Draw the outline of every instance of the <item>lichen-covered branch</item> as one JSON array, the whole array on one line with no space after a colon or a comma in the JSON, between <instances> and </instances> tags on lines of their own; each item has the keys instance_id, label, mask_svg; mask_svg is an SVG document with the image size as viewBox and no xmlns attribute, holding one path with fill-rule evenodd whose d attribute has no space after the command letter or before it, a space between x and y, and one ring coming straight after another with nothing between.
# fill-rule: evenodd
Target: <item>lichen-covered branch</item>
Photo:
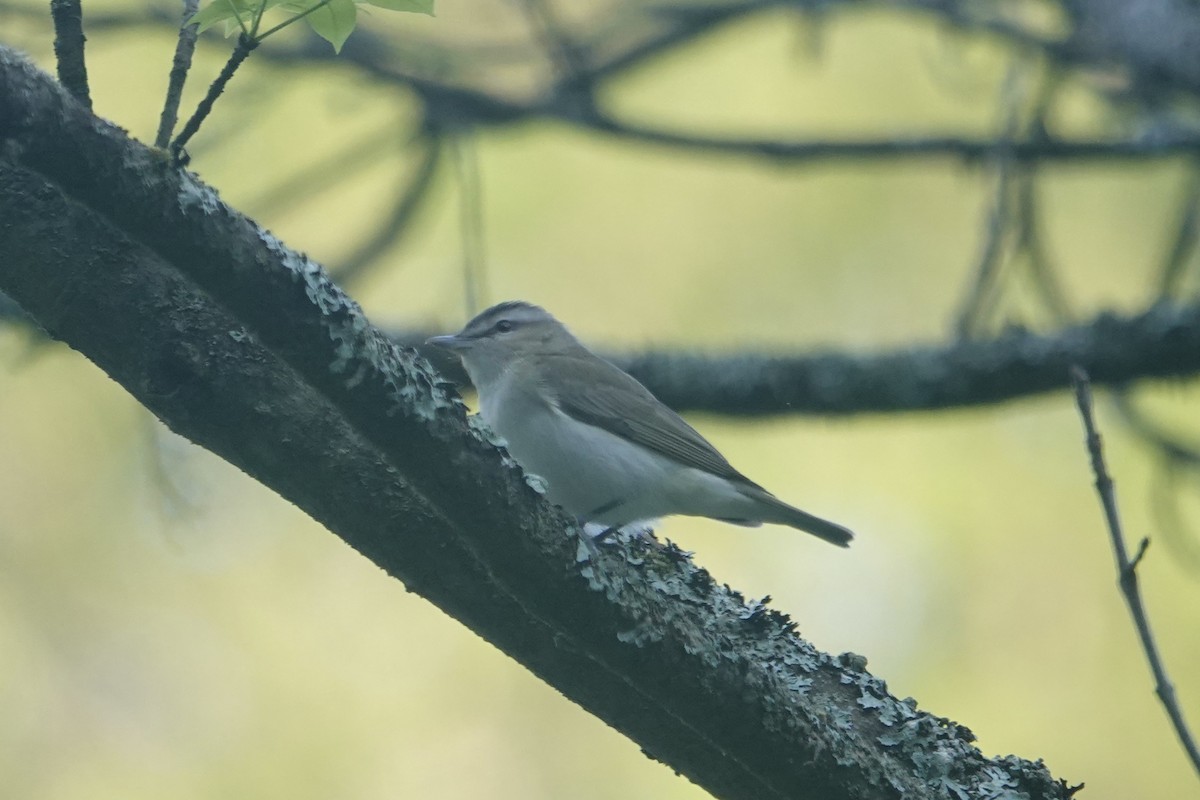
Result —
<instances>
[{"instance_id":1,"label":"lichen-covered branch","mask_svg":"<svg viewBox=\"0 0 1200 800\"><path fill-rule=\"evenodd\" d=\"M1067 798L1073 792L1037 762L982 756L967 729L893 698L859 658L826 656L801 639L787 618L720 585L682 553L643 542L620 544L580 562L572 523L548 504L471 420L451 390L420 357L389 342L316 265L222 203L212 190L85 111L49 77L0 47L0 287L49 331L93 360L172 428L226 458L308 512L369 558L667 764L721 798Z\"/></svg>"}]
</instances>

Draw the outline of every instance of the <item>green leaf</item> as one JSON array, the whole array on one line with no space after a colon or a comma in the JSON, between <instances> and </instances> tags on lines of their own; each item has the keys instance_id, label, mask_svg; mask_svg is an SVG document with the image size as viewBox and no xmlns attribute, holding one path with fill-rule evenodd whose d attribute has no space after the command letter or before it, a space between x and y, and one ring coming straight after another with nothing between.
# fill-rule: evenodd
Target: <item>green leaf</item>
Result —
<instances>
[{"instance_id":1,"label":"green leaf","mask_svg":"<svg viewBox=\"0 0 1200 800\"><path fill-rule=\"evenodd\" d=\"M332 0L304 17L316 34L330 42L337 53L355 27L357 11L354 0Z\"/></svg>"},{"instance_id":2,"label":"green leaf","mask_svg":"<svg viewBox=\"0 0 1200 800\"><path fill-rule=\"evenodd\" d=\"M232 22L234 31L241 29L237 24L238 14L249 24L252 14L251 7L252 3L247 0L214 0L209 5L195 14L188 20L188 24L197 24L198 32L202 32L215 25L222 22ZM230 28L226 25L226 35L229 35Z\"/></svg>"},{"instance_id":3,"label":"green leaf","mask_svg":"<svg viewBox=\"0 0 1200 800\"><path fill-rule=\"evenodd\" d=\"M434 16L434 0L360 0L364 4L395 11L418 13Z\"/></svg>"}]
</instances>

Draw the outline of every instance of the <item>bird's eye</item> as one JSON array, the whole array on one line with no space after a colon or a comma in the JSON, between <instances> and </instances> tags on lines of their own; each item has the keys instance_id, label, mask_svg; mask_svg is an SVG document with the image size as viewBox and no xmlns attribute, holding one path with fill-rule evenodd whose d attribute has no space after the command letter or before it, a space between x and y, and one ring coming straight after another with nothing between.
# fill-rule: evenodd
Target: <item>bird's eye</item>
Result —
<instances>
[{"instance_id":1,"label":"bird's eye","mask_svg":"<svg viewBox=\"0 0 1200 800\"><path fill-rule=\"evenodd\" d=\"M494 327L497 332L502 333L507 333L513 331L514 325L510 320L502 319L496 323Z\"/></svg>"}]
</instances>

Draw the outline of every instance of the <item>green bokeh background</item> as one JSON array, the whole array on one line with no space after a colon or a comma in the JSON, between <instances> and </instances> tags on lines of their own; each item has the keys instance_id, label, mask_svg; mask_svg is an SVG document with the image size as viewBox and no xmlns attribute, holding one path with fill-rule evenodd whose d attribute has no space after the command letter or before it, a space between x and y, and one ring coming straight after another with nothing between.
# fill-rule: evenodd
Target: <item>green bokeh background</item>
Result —
<instances>
[{"instance_id":1,"label":"green bokeh background","mask_svg":"<svg viewBox=\"0 0 1200 800\"><path fill-rule=\"evenodd\" d=\"M279 498L215 458L171 437L98 369L64 347L34 347L22 332L0 333L0 795L27 800L130 798L696 798L706 796L393 580ZM1063 393L998 407L935 414L742 422L699 416L691 419L742 469L786 499L852 526L861 537L847 553L782 528L752 531L681 518L661 527L718 577L751 596L770 594L822 650L862 652L895 693L972 728L985 751L1045 759L1056 776L1087 784L1086 798L1176 799L1197 786L1162 712L1121 600L1072 402ZM485 213L488 301L522 297L546 305L587 341L610 347L673 345L724 351L744 346L878 348L944 338L976 252L992 177L952 161L795 167L665 151L541 124L484 134L476 139ZM918 19L882 13L830 17L819 28L785 15L739 24L625 80L605 99L627 116L716 132L883 135L938 129L980 134L996 129L996 94L1011 61L1000 46L971 44ZM287 204L262 202L280 178L370 130L411 125L404 104L348 69L284 70L254 59L196 140L194 170L289 243L335 268L392 196L403 152L337 189ZM1045 232L1079 315L1143 305L1183 181L1181 162L1140 165L1051 167L1044 170ZM1155 534L1150 458L1100 407L1129 535L1157 537L1140 572L1149 609L1186 713L1200 722L1200 609L1196 569ZM458 327L464 316L455 184L445 171L411 238L353 292L379 325ZM152 138L173 42L164 31L93 35L88 58L97 111L144 139ZM519 28L513 7L442 4L436 20L376 14L369 23L456 41ZM1054 123L1087 134L1113 123L1085 85L1071 87ZM49 22L5 16L0 36L53 69ZM1172 383L1142 392L1165 418L1194 423L1196 389ZM183 107L190 110L225 56L218 45L203 45Z\"/></svg>"}]
</instances>

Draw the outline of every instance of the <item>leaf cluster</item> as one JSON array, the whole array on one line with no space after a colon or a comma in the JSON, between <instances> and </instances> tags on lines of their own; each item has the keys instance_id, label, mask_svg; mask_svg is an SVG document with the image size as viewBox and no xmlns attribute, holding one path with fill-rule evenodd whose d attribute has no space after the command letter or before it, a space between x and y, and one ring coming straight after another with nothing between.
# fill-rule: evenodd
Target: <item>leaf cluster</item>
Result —
<instances>
[{"instance_id":1,"label":"leaf cluster","mask_svg":"<svg viewBox=\"0 0 1200 800\"><path fill-rule=\"evenodd\" d=\"M225 36L241 33L257 41L299 20L304 20L316 34L330 43L338 52L356 27L359 4L397 11L433 15L434 0L214 0L188 20L201 32L219 24L223 26ZM291 15L278 24L260 33L261 22L266 12L277 9Z\"/></svg>"}]
</instances>

